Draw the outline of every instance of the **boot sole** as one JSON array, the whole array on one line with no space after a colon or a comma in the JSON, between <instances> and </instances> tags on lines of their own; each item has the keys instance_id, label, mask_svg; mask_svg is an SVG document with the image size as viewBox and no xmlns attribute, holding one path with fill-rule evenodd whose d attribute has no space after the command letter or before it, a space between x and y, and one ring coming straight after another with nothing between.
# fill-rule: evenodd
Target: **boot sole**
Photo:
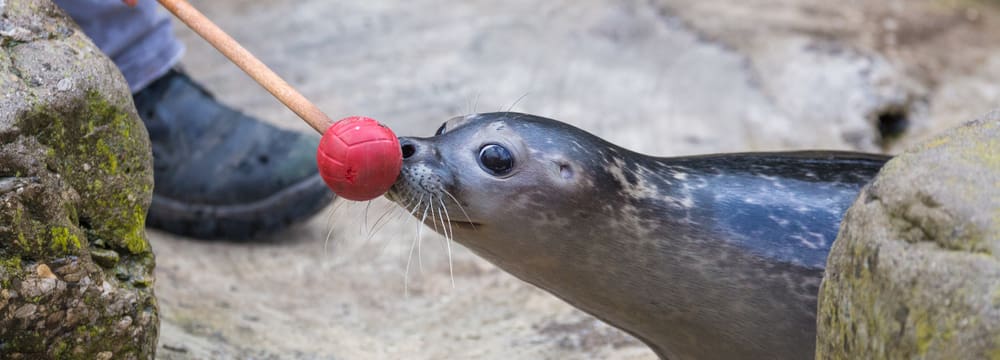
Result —
<instances>
[{"instance_id":1,"label":"boot sole","mask_svg":"<svg viewBox=\"0 0 1000 360\"><path fill-rule=\"evenodd\" d=\"M314 215L331 202L334 196L326 186L321 177L317 174L263 199L248 203L229 205L213 205L193 204L154 194L147 219L147 226L184 236L205 239L236 240L248 240L279 231Z\"/></svg>"}]
</instances>

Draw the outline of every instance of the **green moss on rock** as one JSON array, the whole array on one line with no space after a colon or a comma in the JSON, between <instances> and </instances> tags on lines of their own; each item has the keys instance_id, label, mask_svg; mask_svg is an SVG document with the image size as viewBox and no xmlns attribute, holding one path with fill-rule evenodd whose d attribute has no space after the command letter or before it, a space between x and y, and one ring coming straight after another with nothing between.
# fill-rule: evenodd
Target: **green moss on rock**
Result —
<instances>
[{"instance_id":1,"label":"green moss on rock","mask_svg":"<svg viewBox=\"0 0 1000 360\"><path fill-rule=\"evenodd\" d=\"M64 227L57 227L59 226L51 228L51 246L53 250L60 251L64 253L68 251L71 248L78 249L82 248L81 242L77 236L71 233L69 229Z\"/></svg>"},{"instance_id":2,"label":"green moss on rock","mask_svg":"<svg viewBox=\"0 0 1000 360\"><path fill-rule=\"evenodd\" d=\"M69 109L38 106L23 118L22 125L26 132L39 134L38 139L53 152L47 159L53 168L76 189L82 189L79 211L87 216L87 222L95 233L103 239L113 239L109 245L139 255L150 252L148 242L145 238L145 205L149 198L149 182L134 175L149 174L148 140L141 137L124 137L123 134L145 134L145 130L135 116L124 109L111 105L104 96L95 91L87 91L83 102ZM97 216L105 220L101 222L88 221Z\"/></svg>"}]
</instances>

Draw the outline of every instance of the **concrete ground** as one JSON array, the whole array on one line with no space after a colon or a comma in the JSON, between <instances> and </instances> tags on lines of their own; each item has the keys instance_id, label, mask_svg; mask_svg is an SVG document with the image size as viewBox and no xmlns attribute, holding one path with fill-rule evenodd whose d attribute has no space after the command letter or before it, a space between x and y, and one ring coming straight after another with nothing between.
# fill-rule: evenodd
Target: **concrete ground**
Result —
<instances>
[{"instance_id":1,"label":"concrete ground","mask_svg":"<svg viewBox=\"0 0 1000 360\"><path fill-rule=\"evenodd\" d=\"M1000 48L999 5L991 1L936 0L827 2L818 0L688 1L675 0L479 1L456 2L439 0L346 2L218 0L193 3L334 118L357 114L378 118L400 135L431 135L443 120L463 113L512 109L564 120L633 150L665 156L717 152L819 148L891 152L1000 105ZM338 203L307 223L258 243L201 242L149 230L158 261L156 289L162 313L159 359L654 359L654 355L634 339L574 309L554 297L504 273L459 247L455 247L452 278L441 239L382 199L370 203ZM285 127L313 131L182 25L176 30L188 46L185 66L223 101ZM422 259L406 271L409 247L419 233L423 235ZM879 126L903 129L901 136L881 136Z\"/></svg>"}]
</instances>

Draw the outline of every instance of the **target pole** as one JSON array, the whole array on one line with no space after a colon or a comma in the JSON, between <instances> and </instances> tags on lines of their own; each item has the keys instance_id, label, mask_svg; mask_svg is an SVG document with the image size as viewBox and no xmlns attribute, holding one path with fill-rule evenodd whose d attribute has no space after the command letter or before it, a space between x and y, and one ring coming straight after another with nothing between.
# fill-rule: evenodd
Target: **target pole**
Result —
<instances>
[{"instance_id":1,"label":"target pole","mask_svg":"<svg viewBox=\"0 0 1000 360\"><path fill-rule=\"evenodd\" d=\"M172 13L180 20L219 51L318 132L322 134L332 123L331 119L315 105L298 92L267 66L185 0L157 0L160 4Z\"/></svg>"}]
</instances>

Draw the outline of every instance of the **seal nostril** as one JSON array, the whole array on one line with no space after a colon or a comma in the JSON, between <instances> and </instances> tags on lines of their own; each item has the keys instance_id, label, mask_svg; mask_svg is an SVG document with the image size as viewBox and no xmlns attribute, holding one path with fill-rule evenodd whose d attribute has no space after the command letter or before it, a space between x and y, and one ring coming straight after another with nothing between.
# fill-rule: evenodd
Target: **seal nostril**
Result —
<instances>
[{"instance_id":1,"label":"seal nostril","mask_svg":"<svg viewBox=\"0 0 1000 360\"><path fill-rule=\"evenodd\" d=\"M401 144L402 156L405 159L411 157L416 151L415 145L408 143Z\"/></svg>"}]
</instances>

